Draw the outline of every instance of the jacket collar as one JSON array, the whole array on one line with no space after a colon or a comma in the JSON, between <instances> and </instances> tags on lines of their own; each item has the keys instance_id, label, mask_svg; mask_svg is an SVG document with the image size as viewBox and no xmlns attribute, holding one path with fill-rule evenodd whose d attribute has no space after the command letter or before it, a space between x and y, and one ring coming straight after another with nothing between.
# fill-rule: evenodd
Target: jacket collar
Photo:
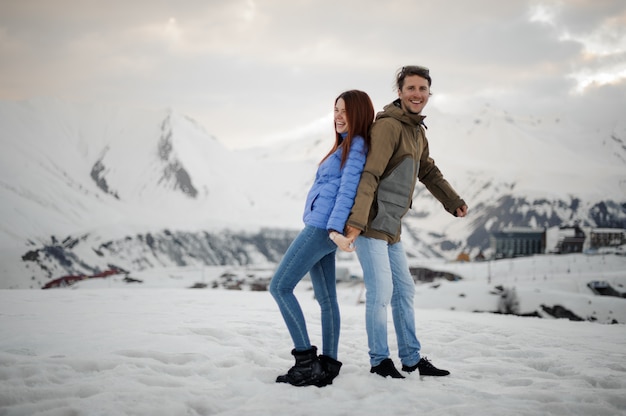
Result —
<instances>
[{"instance_id":1,"label":"jacket collar","mask_svg":"<svg viewBox=\"0 0 626 416\"><path fill-rule=\"evenodd\" d=\"M422 125L427 128L424 122L426 116L419 114L413 114L405 112L401 107L400 100L399 98L384 107L383 111L378 114L377 119L386 117L390 117L396 119L401 122L409 125L415 127Z\"/></svg>"}]
</instances>

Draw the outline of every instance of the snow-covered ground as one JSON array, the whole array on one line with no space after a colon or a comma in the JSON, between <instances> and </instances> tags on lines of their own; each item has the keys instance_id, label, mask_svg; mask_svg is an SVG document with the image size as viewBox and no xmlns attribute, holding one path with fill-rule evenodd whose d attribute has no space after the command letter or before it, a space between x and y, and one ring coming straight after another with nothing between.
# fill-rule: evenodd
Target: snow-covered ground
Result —
<instances>
[{"instance_id":1,"label":"snow-covered ground","mask_svg":"<svg viewBox=\"0 0 626 416\"><path fill-rule=\"evenodd\" d=\"M495 285L516 286L522 310L544 303L576 305L591 302L600 316L613 307L612 315L624 323L626 299L594 296L578 283L592 276L601 276L617 285L624 282L624 256L580 256L552 256L478 264L440 263L438 269L447 267L467 276L463 281L417 284L416 322L424 354L438 366L451 370L450 377L430 378L410 374L403 380L384 379L369 373L362 287L358 282L339 283L342 324L339 358L344 364L340 375L331 386L298 388L273 382L292 365L291 342L277 307L268 292L215 289L186 289L196 283L210 283L227 268L153 270L134 276L144 283L124 283L121 277L83 281L63 290L0 290L0 416L35 415L323 415L615 415L626 414L626 330L624 324L616 325L469 312L473 309L495 310L499 296L488 293ZM306 279L297 288L314 344L321 345L319 310ZM390 344L394 360L398 364L395 336L390 324ZM555 268L547 275L537 269L545 259ZM492 283L485 280L481 267L490 267ZM500 267L510 271L507 278L498 275ZM557 271L571 264L563 277ZM594 263L590 271L584 271L588 262Z\"/></svg>"}]
</instances>

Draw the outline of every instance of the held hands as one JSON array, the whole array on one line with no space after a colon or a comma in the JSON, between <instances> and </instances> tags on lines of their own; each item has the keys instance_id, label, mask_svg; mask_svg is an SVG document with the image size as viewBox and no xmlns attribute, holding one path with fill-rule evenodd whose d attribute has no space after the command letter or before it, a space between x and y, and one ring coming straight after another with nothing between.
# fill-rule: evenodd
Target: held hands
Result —
<instances>
[{"instance_id":1,"label":"held hands","mask_svg":"<svg viewBox=\"0 0 626 416\"><path fill-rule=\"evenodd\" d=\"M329 235L330 239L336 244L339 249L346 252L354 252L355 250L354 243L354 239L351 239L337 232L333 231Z\"/></svg>"},{"instance_id":2,"label":"held hands","mask_svg":"<svg viewBox=\"0 0 626 416\"><path fill-rule=\"evenodd\" d=\"M350 252L354 252L355 250L354 242L361 232L361 230L350 226L346 226L346 235L343 235L337 232L333 231L329 235L331 239L342 251Z\"/></svg>"}]
</instances>

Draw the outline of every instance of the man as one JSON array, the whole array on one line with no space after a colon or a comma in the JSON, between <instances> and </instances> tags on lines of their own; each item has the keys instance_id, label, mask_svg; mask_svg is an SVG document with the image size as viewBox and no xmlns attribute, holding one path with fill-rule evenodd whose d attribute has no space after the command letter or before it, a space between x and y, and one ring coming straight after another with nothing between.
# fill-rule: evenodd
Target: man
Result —
<instances>
[{"instance_id":1,"label":"man","mask_svg":"<svg viewBox=\"0 0 626 416\"><path fill-rule=\"evenodd\" d=\"M346 224L347 237L356 241L356 251L363 270L366 293L366 326L371 368L370 372L386 377L405 378L395 367L390 357L387 339L387 306L391 303L392 313L402 370L408 372L418 370L420 375L439 376L449 375L448 371L436 368L424 357L420 355L421 346L416 336L413 301L415 288L413 279L410 274L405 252L400 239L402 219L411 206L415 184L418 178L449 213L459 217L466 216L468 207L445 179L430 155L421 113L430 96L431 79L428 69L420 66L406 66L397 71L396 80L398 98L377 115L371 131L371 145L351 213Z\"/></svg>"}]
</instances>

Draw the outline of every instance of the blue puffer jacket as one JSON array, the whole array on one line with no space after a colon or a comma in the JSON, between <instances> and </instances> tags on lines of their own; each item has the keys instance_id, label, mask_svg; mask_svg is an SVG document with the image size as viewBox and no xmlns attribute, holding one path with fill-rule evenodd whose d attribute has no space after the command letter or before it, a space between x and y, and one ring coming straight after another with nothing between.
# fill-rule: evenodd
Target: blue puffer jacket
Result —
<instances>
[{"instance_id":1,"label":"blue puffer jacket","mask_svg":"<svg viewBox=\"0 0 626 416\"><path fill-rule=\"evenodd\" d=\"M365 142L361 136L355 136L352 141L349 155L344 166L340 169L342 149L338 149L319 166L316 174L315 181L308 194L303 219L305 224L314 227L337 231L343 233L346 222L352 207L366 158Z\"/></svg>"}]
</instances>

